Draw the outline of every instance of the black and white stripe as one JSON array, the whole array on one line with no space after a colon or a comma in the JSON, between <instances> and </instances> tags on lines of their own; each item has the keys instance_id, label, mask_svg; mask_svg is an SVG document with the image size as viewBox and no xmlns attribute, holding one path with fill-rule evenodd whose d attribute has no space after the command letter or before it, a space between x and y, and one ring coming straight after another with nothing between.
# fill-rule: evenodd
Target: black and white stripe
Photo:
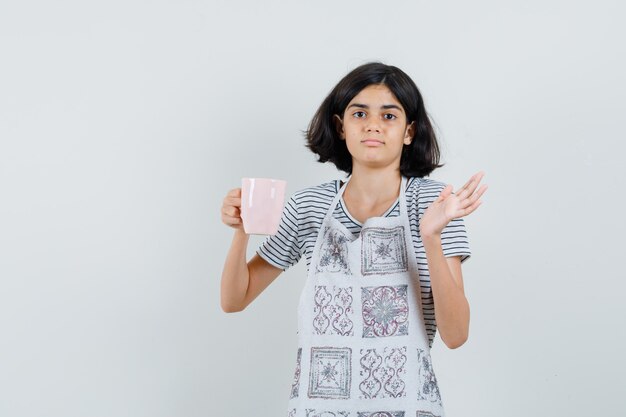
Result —
<instances>
[{"instance_id":1,"label":"black and white stripe","mask_svg":"<svg viewBox=\"0 0 626 417\"><path fill-rule=\"evenodd\" d=\"M331 203L341 186L339 179L295 192L287 201L284 208L278 231L275 235L268 236L257 250L258 255L274 266L285 270L297 263L304 253L307 261L307 271L310 265L313 248L323 219ZM418 265L421 287L423 312L425 320L425 324L431 347L436 331L433 299L430 285L430 279L426 256L419 232L419 220L426 209L439 195L446 185L442 182L426 178L412 177L407 180L406 198L412 238ZM451 221L443 230L441 236L443 253L447 257L460 255L462 263L471 256L465 225L462 217ZM343 200L342 198L332 214L356 236L360 233L362 225L345 210ZM398 201L383 215L390 217L399 215L399 202Z\"/></svg>"}]
</instances>

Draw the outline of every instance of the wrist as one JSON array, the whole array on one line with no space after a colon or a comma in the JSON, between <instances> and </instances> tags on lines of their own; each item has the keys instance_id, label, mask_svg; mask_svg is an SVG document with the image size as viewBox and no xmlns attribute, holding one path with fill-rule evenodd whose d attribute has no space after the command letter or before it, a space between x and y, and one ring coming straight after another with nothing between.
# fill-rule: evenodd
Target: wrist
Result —
<instances>
[{"instance_id":1,"label":"wrist","mask_svg":"<svg viewBox=\"0 0 626 417\"><path fill-rule=\"evenodd\" d=\"M421 235L422 241L424 244L439 243L441 242L441 237L440 233L426 233L428 234L423 234Z\"/></svg>"},{"instance_id":2,"label":"wrist","mask_svg":"<svg viewBox=\"0 0 626 417\"><path fill-rule=\"evenodd\" d=\"M234 236L236 239L245 240L247 241L249 239L250 235L246 234L244 229L242 228L237 228L236 230L235 228Z\"/></svg>"}]
</instances>

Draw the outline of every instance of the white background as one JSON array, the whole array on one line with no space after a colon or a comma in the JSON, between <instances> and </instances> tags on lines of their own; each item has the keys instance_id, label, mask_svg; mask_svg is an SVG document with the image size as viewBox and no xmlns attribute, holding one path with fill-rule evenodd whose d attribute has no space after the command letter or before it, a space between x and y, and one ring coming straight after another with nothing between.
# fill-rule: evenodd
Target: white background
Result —
<instances>
[{"instance_id":1,"label":"white background","mask_svg":"<svg viewBox=\"0 0 626 417\"><path fill-rule=\"evenodd\" d=\"M343 176L333 166L318 164L300 134L335 83L357 65L374 60L400 67L416 81L437 128L446 165L430 176L460 187L471 174L484 169L489 187L480 209L465 219L472 253L463 270L471 313L470 339L460 349L448 350L437 335L432 356L448 417L621 415L625 407L624 312L624 190L625 8L619 1L434 2L330 1L105 1L2 1L0 16L0 416L150 416L284 416L296 358L296 306L306 273L305 259L282 275L245 311L231 315L220 311L219 280L233 231L219 221L223 196L245 176L286 178L289 193ZM250 257L263 239L257 235L250 240Z\"/></svg>"}]
</instances>

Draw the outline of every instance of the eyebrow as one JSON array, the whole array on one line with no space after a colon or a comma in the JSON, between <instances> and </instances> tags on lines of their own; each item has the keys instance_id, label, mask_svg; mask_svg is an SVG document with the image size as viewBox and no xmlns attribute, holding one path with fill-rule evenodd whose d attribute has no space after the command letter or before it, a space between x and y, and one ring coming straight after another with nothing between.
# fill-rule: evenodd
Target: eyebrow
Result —
<instances>
[{"instance_id":1,"label":"eyebrow","mask_svg":"<svg viewBox=\"0 0 626 417\"><path fill-rule=\"evenodd\" d=\"M402 108L396 105L392 104L381 105L380 109L396 109L402 112ZM360 108L369 109L369 106L365 104L355 103L354 103L347 107L349 108L352 107L356 107Z\"/></svg>"}]
</instances>

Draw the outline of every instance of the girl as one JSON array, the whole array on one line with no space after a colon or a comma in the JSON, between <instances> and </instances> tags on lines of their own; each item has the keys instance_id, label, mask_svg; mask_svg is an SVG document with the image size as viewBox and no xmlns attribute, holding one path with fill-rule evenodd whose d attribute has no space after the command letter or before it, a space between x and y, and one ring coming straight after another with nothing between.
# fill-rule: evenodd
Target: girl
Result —
<instances>
[{"instance_id":1,"label":"girl","mask_svg":"<svg viewBox=\"0 0 626 417\"><path fill-rule=\"evenodd\" d=\"M468 338L469 306L464 294L461 262L471 257L463 217L475 211L487 186L477 188L484 174L477 172L454 194L451 186L425 177L439 166L439 147L419 90L409 76L396 67L374 62L357 67L342 79L321 104L306 131L307 147L319 156L319 162L329 161L348 174L345 182L337 180L301 190L292 195L285 206L278 232L267 238L250 261L246 262L247 237L240 218L241 192L239 188L230 191L223 201L221 220L236 231L224 266L221 283L221 307L226 312L242 311L280 274L306 255L308 275L298 306L298 347L288 415L302 417L403 417L444 416L444 411L429 351L437 328L444 343L451 349L461 346Z\"/></svg>"}]
</instances>

